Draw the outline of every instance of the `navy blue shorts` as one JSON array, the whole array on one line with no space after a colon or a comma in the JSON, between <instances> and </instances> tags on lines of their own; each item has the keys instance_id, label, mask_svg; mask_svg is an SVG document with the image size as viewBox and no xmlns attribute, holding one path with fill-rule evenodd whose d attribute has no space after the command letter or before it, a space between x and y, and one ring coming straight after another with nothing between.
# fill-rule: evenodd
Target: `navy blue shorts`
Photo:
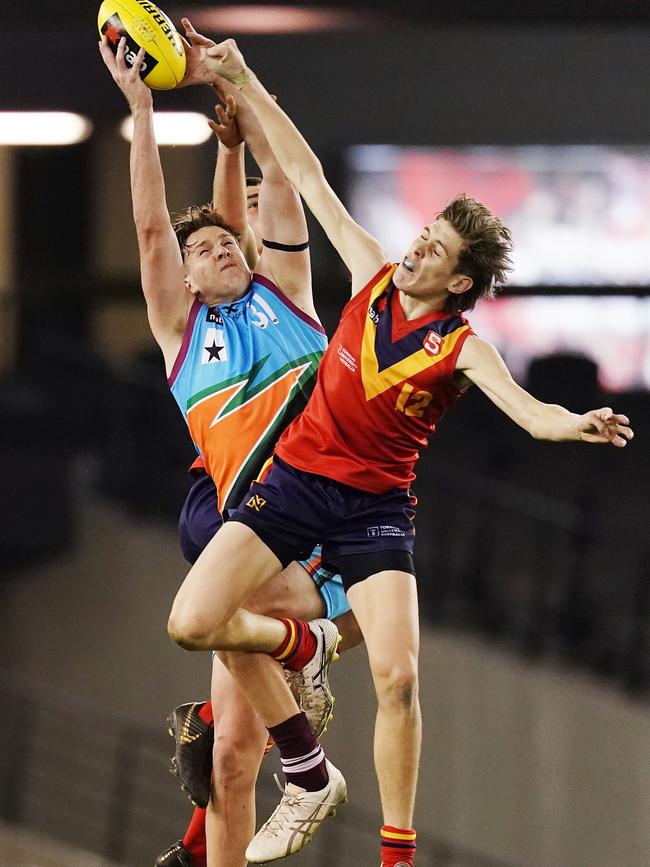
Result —
<instances>
[{"instance_id":1,"label":"navy blue shorts","mask_svg":"<svg viewBox=\"0 0 650 867\"><path fill-rule=\"evenodd\" d=\"M412 557L415 537L415 499L408 490L395 488L380 494L368 493L319 475L304 472L290 466L274 455L272 467L262 482L255 482L238 508L230 512L230 519L248 525L273 552L284 566L293 560L303 559L317 542L321 542L323 560L329 567L341 572L345 588L377 572L392 569L414 573Z\"/></svg>"},{"instance_id":2,"label":"navy blue shorts","mask_svg":"<svg viewBox=\"0 0 650 867\"><path fill-rule=\"evenodd\" d=\"M195 472L196 479L189 491L182 509L179 521L179 535L182 552L186 560L193 564L223 523L218 507L216 487L211 477L204 471ZM309 556L298 561L311 577L325 604L325 616L332 620L350 610L340 575L324 566L321 549L318 544L310 551Z\"/></svg>"},{"instance_id":3,"label":"navy blue shorts","mask_svg":"<svg viewBox=\"0 0 650 867\"><path fill-rule=\"evenodd\" d=\"M179 535L182 552L185 559L191 564L195 563L201 553L222 525L223 521L217 506L217 493L215 485L211 477L204 471L193 472L196 478L185 500L179 519Z\"/></svg>"}]
</instances>

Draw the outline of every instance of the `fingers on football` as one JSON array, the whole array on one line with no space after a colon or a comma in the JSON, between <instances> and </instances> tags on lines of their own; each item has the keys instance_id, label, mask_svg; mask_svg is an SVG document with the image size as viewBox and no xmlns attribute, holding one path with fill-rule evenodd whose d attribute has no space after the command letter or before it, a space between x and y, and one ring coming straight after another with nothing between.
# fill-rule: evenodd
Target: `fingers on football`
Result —
<instances>
[{"instance_id":1,"label":"fingers on football","mask_svg":"<svg viewBox=\"0 0 650 867\"><path fill-rule=\"evenodd\" d=\"M103 34L99 44L99 50L104 62L110 70L113 70L115 65L115 55L110 47L106 36Z\"/></svg>"},{"instance_id":2,"label":"fingers on football","mask_svg":"<svg viewBox=\"0 0 650 867\"><path fill-rule=\"evenodd\" d=\"M145 56L145 48L141 47L132 64L132 69L135 74L139 75Z\"/></svg>"}]
</instances>

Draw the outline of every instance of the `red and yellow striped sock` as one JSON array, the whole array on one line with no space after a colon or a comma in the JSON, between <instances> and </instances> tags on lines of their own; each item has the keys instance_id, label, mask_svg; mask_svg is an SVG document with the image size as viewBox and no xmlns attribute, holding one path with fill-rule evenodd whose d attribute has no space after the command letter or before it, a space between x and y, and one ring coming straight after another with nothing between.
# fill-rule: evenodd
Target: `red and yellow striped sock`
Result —
<instances>
[{"instance_id":1,"label":"red and yellow striped sock","mask_svg":"<svg viewBox=\"0 0 650 867\"><path fill-rule=\"evenodd\" d=\"M287 618L280 618L288 631L282 642L270 655L275 659L295 671L300 671L312 658L316 650L316 640L307 623L299 620Z\"/></svg>"},{"instance_id":2,"label":"red and yellow striped sock","mask_svg":"<svg viewBox=\"0 0 650 867\"><path fill-rule=\"evenodd\" d=\"M412 829L401 829L391 826L383 825L380 832L381 846L381 857L382 867L402 867L413 867L416 848L416 831Z\"/></svg>"}]
</instances>

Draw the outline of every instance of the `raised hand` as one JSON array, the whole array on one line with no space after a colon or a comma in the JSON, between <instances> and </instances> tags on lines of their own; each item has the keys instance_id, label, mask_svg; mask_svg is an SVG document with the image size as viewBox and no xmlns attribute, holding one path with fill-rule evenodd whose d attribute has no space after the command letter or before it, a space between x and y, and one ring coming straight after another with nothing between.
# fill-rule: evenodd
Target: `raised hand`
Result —
<instances>
[{"instance_id":1,"label":"raised hand","mask_svg":"<svg viewBox=\"0 0 650 867\"><path fill-rule=\"evenodd\" d=\"M138 108L151 108L153 101L151 91L144 83L140 77L140 71L146 51L142 47L130 67L126 62L125 56L126 40L123 36L120 40L115 55L109 45L107 37L103 35L99 45L100 53L115 82L122 91L127 99L132 111Z\"/></svg>"},{"instance_id":2,"label":"raised hand","mask_svg":"<svg viewBox=\"0 0 650 867\"><path fill-rule=\"evenodd\" d=\"M230 38L220 43L206 48L206 53L211 62L211 68L223 78L239 87L248 78L253 76L247 66L245 60L234 39Z\"/></svg>"},{"instance_id":3,"label":"raised hand","mask_svg":"<svg viewBox=\"0 0 650 867\"><path fill-rule=\"evenodd\" d=\"M213 132L223 146L227 148L234 148L239 146L243 142L243 137L240 130L237 118L237 105L233 95L228 95L223 98L224 104L218 103L215 106L215 112L217 120L208 119L208 123ZM218 90L214 88L218 95Z\"/></svg>"},{"instance_id":4,"label":"raised hand","mask_svg":"<svg viewBox=\"0 0 650 867\"><path fill-rule=\"evenodd\" d=\"M217 45L214 41L198 33L187 18L181 18L185 33L185 37L181 36L185 47L186 61L186 71L183 79L176 87L183 87L198 84L210 84L214 82L216 73L206 61L207 57L206 50Z\"/></svg>"},{"instance_id":5,"label":"raised hand","mask_svg":"<svg viewBox=\"0 0 650 867\"><path fill-rule=\"evenodd\" d=\"M628 441L635 435L629 425L629 420L625 415L614 413L611 408L606 407L588 412L579 417L578 428L581 440L590 443L609 443L620 448L626 446Z\"/></svg>"},{"instance_id":6,"label":"raised hand","mask_svg":"<svg viewBox=\"0 0 650 867\"><path fill-rule=\"evenodd\" d=\"M253 76L247 68L245 61L234 40L227 39L218 44L196 31L188 18L183 18L182 23L185 30L186 40L187 69L182 85L208 82L213 83L216 74L240 87L242 82Z\"/></svg>"}]
</instances>

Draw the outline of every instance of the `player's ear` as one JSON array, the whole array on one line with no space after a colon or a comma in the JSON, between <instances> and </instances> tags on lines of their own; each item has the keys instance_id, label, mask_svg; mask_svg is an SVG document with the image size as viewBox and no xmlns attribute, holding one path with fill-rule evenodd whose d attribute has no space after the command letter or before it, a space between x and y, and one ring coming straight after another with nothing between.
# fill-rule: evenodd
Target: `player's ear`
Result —
<instances>
[{"instance_id":1,"label":"player's ear","mask_svg":"<svg viewBox=\"0 0 650 867\"><path fill-rule=\"evenodd\" d=\"M473 280L466 275L458 274L454 274L447 288L449 292L458 295L463 294L473 287Z\"/></svg>"}]
</instances>

